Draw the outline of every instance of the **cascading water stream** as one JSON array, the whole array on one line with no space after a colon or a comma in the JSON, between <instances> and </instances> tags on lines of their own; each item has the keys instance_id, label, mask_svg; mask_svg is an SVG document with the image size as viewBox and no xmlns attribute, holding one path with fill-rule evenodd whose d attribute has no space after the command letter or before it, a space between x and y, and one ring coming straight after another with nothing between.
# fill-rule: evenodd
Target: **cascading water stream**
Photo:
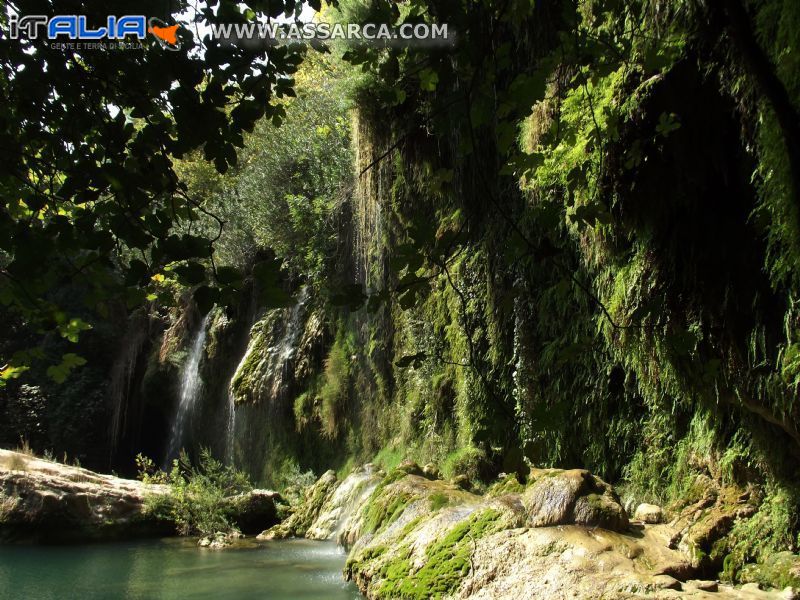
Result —
<instances>
[{"instance_id":1,"label":"cascading water stream","mask_svg":"<svg viewBox=\"0 0 800 600\"><path fill-rule=\"evenodd\" d=\"M236 425L235 398L233 393L231 390L229 384L228 393L228 402L227 409L228 411L226 429L226 436L225 457L227 464L234 466L234 446Z\"/></svg>"},{"instance_id":2,"label":"cascading water stream","mask_svg":"<svg viewBox=\"0 0 800 600\"><path fill-rule=\"evenodd\" d=\"M200 363L202 359L210 316L210 312L204 318L193 342L182 371L180 395L178 407L171 427L169 443L164 466L168 467L170 461L178 456L185 438L187 426L190 421L202 384L200 376Z\"/></svg>"}]
</instances>

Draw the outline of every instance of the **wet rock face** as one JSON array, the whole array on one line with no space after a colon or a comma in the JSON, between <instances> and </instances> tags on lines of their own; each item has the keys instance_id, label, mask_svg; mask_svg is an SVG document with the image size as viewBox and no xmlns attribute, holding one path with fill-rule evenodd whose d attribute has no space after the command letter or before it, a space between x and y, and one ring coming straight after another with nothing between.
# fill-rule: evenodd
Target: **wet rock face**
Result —
<instances>
[{"instance_id":1,"label":"wet rock face","mask_svg":"<svg viewBox=\"0 0 800 600\"><path fill-rule=\"evenodd\" d=\"M305 538L323 540L333 539L339 530L349 530L359 511L364 505L385 474L373 465L368 464L354 470L335 490L321 508L317 517L305 533Z\"/></svg>"},{"instance_id":2,"label":"wet rock face","mask_svg":"<svg viewBox=\"0 0 800 600\"><path fill-rule=\"evenodd\" d=\"M628 517L612 487L608 484L585 470L532 469L531 476L533 482L522 495L521 500L527 511L527 525L531 527L572 524L604 528L615 531L625 531L629 525Z\"/></svg>"},{"instance_id":3,"label":"wet rock face","mask_svg":"<svg viewBox=\"0 0 800 600\"><path fill-rule=\"evenodd\" d=\"M174 532L174 525L146 514L144 503L146 494L167 494L167 488L95 473L85 469L59 464L18 453L0 450L0 540L30 539L74 541L145 535L166 535Z\"/></svg>"}]
</instances>

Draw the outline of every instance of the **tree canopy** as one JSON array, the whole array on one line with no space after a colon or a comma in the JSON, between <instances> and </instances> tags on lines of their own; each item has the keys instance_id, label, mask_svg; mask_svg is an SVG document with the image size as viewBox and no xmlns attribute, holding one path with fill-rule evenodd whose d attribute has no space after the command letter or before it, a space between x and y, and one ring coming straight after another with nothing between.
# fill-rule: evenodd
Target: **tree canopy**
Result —
<instances>
[{"instance_id":1,"label":"tree canopy","mask_svg":"<svg viewBox=\"0 0 800 600\"><path fill-rule=\"evenodd\" d=\"M220 43L207 35L199 40L200 26L218 22L236 23L297 13L302 6L293 0L237 2L209 0L198 10L189 2L130 1L14 0L0 18L6 26L10 15L85 14L91 26L104 23L107 15L144 14L172 23L177 18L180 52L166 51L152 35L137 48L113 50L69 48L50 44L48 40L0 37L0 192L3 204L0 220L0 302L39 331L55 330L72 342L89 323L63 309L48 292L67 282L85 282L84 304L92 311L105 311L110 301L134 307L148 300L150 282L166 268L173 268L185 283L197 286L196 296L205 306L236 292L242 274L231 268L215 268L215 244L225 223L206 209L201 198L194 198L175 170L175 161L198 150L222 174L235 164L246 133L263 117L278 125L286 114L280 99L293 94L293 76L303 58L304 49L285 46L256 47ZM36 346L3 358L3 378L14 376L43 353ZM200 218L213 219L217 232L197 231ZM268 284L275 281L276 266L266 264L261 270ZM65 372L79 360L65 355L60 365Z\"/></svg>"}]
</instances>

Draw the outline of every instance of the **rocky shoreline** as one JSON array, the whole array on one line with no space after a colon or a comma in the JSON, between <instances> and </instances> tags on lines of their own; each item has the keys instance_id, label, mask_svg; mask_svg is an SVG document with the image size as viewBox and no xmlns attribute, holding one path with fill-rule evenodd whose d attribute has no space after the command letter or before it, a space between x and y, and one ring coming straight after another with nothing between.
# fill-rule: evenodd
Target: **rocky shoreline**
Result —
<instances>
[{"instance_id":1,"label":"rocky shoreline","mask_svg":"<svg viewBox=\"0 0 800 600\"><path fill-rule=\"evenodd\" d=\"M176 524L167 514L147 509L146 500L148 496L168 494L168 487L98 473L85 469L46 460L27 454L0 449L0 542L76 542L176 535ZM267 490L253 490L248 493L230 497L229 501L235 524L243 534L254 534L279 521L277 507L281 495ZM227 545L230 540L217 537L206 545L216 548Z\"/></svg>"},{"instance_id":2,"label":"rocky shoreline","mask_svg":"<svg viewBox=\"0 0 800 600\"><path fill-rule=\"evenodd\" d=\"M336 541L349 551L344 576L355 582L366 598L441 598L515 600L520 597L556 599L639 598L798 598L794 588L762 590L755 582L736 587L708 578L707 558L700 549L713 542L735 518L745 518L754 509L746 502L707 497L678 512L665 524L663 509L654 505L638 505L631 520L613 487L585 470L532 469L523 486L514 475L504 476L478 495L465 479L442 481L433 465L421 468L410 461L387 473L371 464L356 469L342 481L330 470L305 491L304 500L280 523L277 514L278 493L258 489L231 499L243 537L274 523L257 536L260 541L292 537ZM175 534L174 523L152 517L144 507L147 495L168 493L166 487L105 475L0 449L0 541L86 541ZM222 548L233 542L225 533L200 540L203 547ZM797 557L784 552L780 562L792 577L797 577Z\"/></svg>"},{"instance_id":3,"label":"rocky shoreline","mask_svg":"<svg viewBox=\"0 0 800 600\"><path fill-rule=\"evenodd\" d=\"M466 599L571 598L797 598L793 588L765 591L754 583L736 587L701 577L705 571L692 550L698 531L718 527L722 512L707 511L690 522L685 511L670 523L660 523L663 517L660 506L640 505L631 521L612 487L585 470L533 469L524 487L513 475L502 478L480 495L471 491L467 481L442 481L435 470L408 462L387 473L369 464L339 482L331 470L306 492L306 500L288 519L258 536L263 539L297 536L335 540L349 550L345 576L356 583L367 599L440 597Z\"/></svg>"},{"instance_id":4,"label":"rocky shoreline","mask_svg":"<svg viewBox=\"0 0 800 600\"><path fill-rule=\"evenodd\" d=\"M165 486L145 484L141 482L100 474L78 467L53 462L18 452L0 450L0 541L41 541L46 542L96 540L145 536L168 535L174 532L174 525L146 513L144 501L146 494L166 494Z\"/></svg>"}]
</instances>

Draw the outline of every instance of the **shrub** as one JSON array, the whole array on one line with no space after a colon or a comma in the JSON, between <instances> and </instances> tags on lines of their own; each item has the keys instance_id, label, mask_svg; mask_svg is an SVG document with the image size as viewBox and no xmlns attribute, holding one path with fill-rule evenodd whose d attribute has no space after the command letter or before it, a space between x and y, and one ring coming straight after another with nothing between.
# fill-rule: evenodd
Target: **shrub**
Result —
<instances>
[{"instance_id":1,"label":"shrub","mask_svg":"<svg viewBox=\"0 0 800 600\"><path fill-rule=\"evenodd\" d=\"M321 401L320 415L323 433L330 438L336 438L339 432L340 425L339 421L343 410L343 405L347 398L349 386L350 372L350 357L348 352L349 348L347 342L339 336L334 343L328 357L325 362L324 380L319 394Z\"/></svg>"},{"instance_id":2,"label":"shrub","mask_svg":"<svg viewBox=\"0 0 800 600\"><path fill-rule=\"evenodd\" d=\"M230 532L236 529L232 522L232 505L227 498L253 489L245 474L214 459L208 449L201 449L198 465L193 466L185 452L173 462L171 473L155 472L151 460L144 457L137 457L137 464L140 468L140 478L147 483L164 483L170 487L167 495L152 494L145 500L148 513L159 517L171 519L176 525L179 535L209 535L219 532Z\"/></svg>"}]
</instances>

